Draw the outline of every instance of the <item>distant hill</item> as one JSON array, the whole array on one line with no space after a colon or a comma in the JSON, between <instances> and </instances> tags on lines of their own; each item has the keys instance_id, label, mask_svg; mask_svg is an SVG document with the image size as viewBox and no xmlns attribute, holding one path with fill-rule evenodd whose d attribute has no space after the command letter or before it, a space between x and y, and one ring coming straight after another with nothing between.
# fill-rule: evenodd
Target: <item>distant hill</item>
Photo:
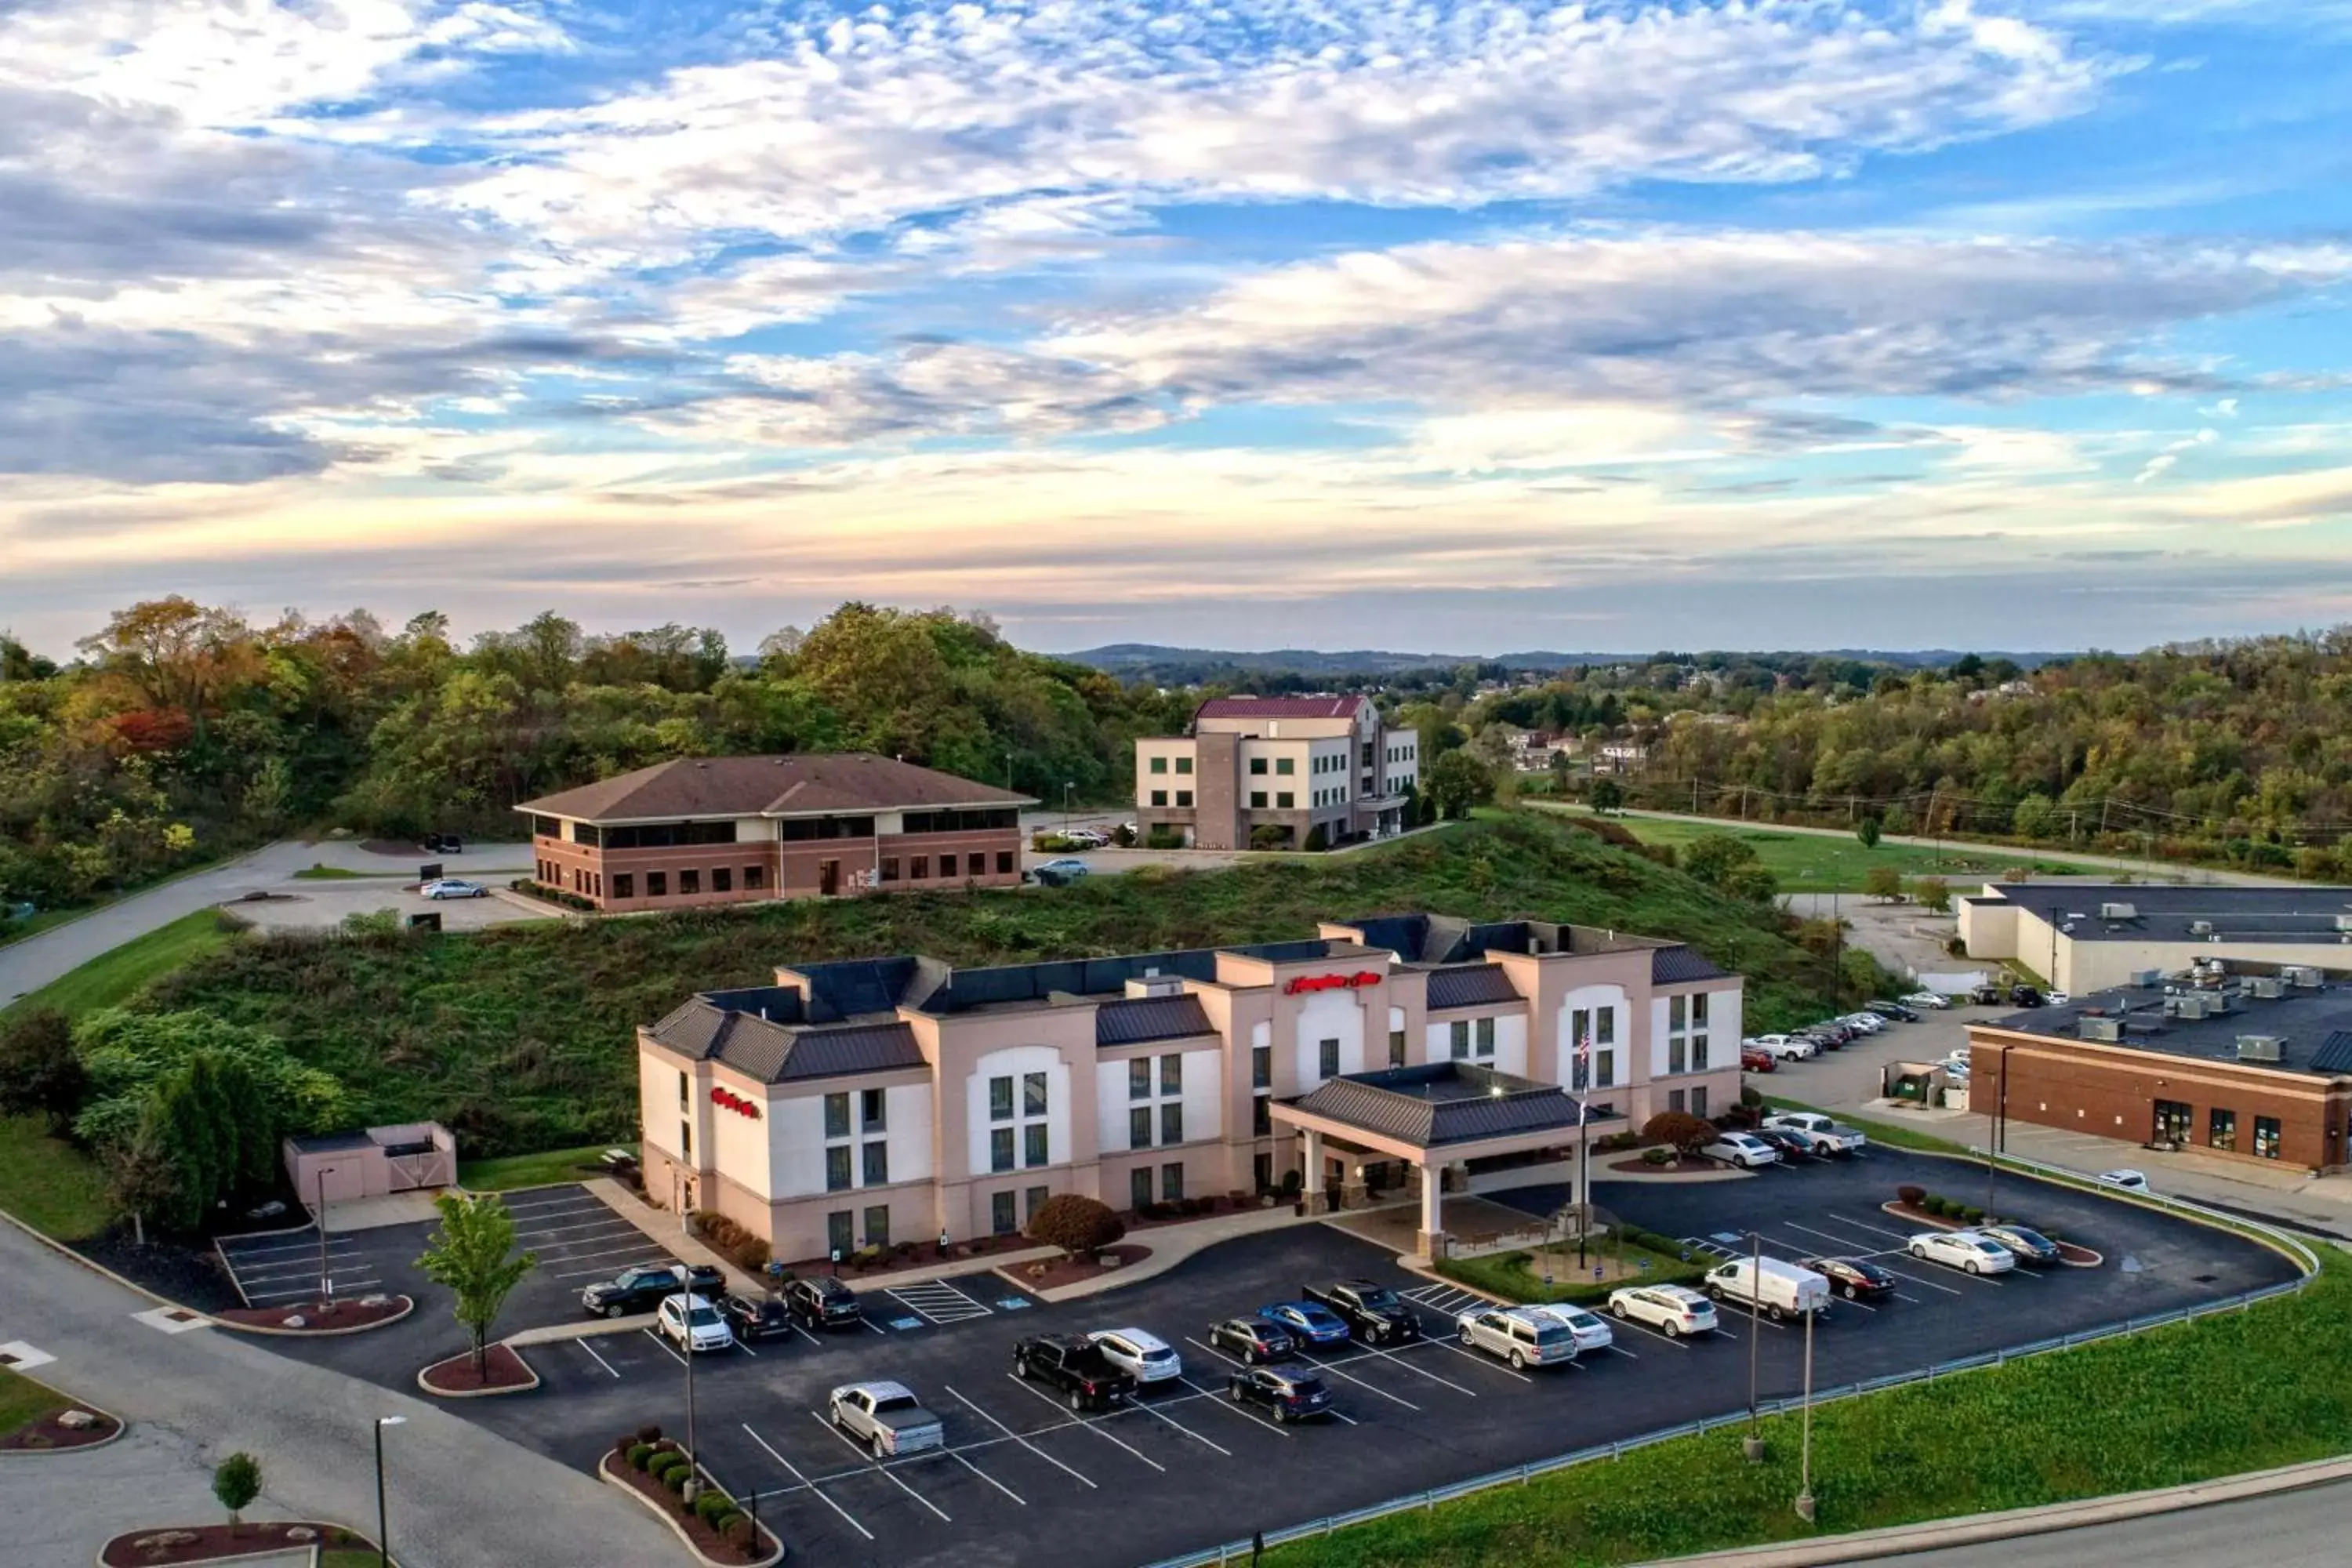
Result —
<instances>
[{"instance_id":1,"label":"distant hill","mask_svg":"<svg viewBox=\"0 0 2352 1568\"><path fill-rule=\"evenodd\" d=\"M1543 671L1591 666L1646 665L1659 657L1655 652L1570 652L1541 650L1493 654L1286 648L1267 651L1225 650L1122 642L1059 656L1116 675L1135 676L1149 672L1203 672L1221 668L1263 674L1286 672L1309 677L1363 679L1418 670L1484 664L1516 671ZM1817 658L1879 664L1899 668L1943 667L1962 657L1963 649L1882 650L1838 648L1813 650L1769 650L1773 658ZM2028 669L2065 655L1978 650L1984 658L2005 658Z\"/></svg>"}]
</instances>

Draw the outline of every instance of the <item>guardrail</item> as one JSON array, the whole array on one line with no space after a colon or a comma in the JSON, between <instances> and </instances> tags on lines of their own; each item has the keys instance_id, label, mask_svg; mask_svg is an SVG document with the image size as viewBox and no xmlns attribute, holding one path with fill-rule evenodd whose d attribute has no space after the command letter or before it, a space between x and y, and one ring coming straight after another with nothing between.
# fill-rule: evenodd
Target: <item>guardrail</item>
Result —
<instances>
[{"instance_id":1,"label":"guardrail","mask_svg":"<svg viewBox=\"0 0 2352 1568\"><path fill-rule=\"evenodd\" d=\"M2299 1293L2318 1271L2318 1259L2309 1247L2285 1231L2184 1200L2109 1188L2074 1172L2003 1154L2001 1163L2080 1184L2103 1195L2195 1215L2203 1222L2262 1234L2301 1260L2305 1272L2293 1280L2145 1317L2128 1318L2078 1331L1814 1391L1810 1400L1814 1406L1916 1383L1923 1383L2229 1311L2242 1311L2261 1301ZM1541 1475L1622 1455L1661 1442L1746 1424L1750 1417L1745 1408L1527 1463L1179 1556L1160 1560L1145 1568L1205 1568L1249 1560L1256 1544L1272 1547L1405 1511L1432 1510L1439 1503L1504 1486L1521 1485ZM1800 1395L1759 1403L1758 1415L1782 1415L1799 1410L1806 1401Z\"/></svg>"},{"instance_id":2,"label":"guardrail","mask_svg":"<svg viewBox=\"0 0 2352 1568\"><path fill-rule=\"evenodd\" d=\"M2021 1172L2115 1200L2130 1202L2190 1216L2202 1223L2261 1237L2296 1261L2306 1279L2319 1270L2318 1258L2305 1242L2284 1228L2202 1204L2160 1193L2116 1187L2084 1173L2003 1152L1990 1156L1999 1167ZM1969 1152L1980 1162L1988 1157L1987 1150L1971 1145Z\"/></svg>"}]
</instances>

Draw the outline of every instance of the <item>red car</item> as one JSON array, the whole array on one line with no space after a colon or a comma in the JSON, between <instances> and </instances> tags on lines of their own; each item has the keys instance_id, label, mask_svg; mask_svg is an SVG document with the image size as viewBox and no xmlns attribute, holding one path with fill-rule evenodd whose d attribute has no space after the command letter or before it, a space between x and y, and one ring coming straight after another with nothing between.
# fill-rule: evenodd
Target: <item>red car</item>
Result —
<instances>
[{"instance_id":1,"label":"red car","mask_svg":"<svg viewBox=\"0 0 2352 1568\"><path fill-rule=\"evenodd\" d=\"M1744 1071L1769 1073L1777 1069L1777 1058L1769 1053L1756 1049L1742 1049L1739 1064Z\"/></svg>"}]
</instances>

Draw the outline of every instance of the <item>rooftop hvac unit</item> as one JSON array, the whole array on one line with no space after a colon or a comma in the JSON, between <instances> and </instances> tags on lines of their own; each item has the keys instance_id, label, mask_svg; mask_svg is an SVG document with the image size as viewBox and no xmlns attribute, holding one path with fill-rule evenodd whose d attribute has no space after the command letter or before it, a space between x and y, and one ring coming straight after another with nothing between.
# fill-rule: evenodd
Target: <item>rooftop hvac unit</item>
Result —
<instances>
[{"instance_id":1,"label":"rooftop hvac unit","mask_svg":"<svg viewBox=\"0 0 2352 1568\"><path fill-rule=\"evenodd\" d=\"M2124 1037L2124 1022L2121 1018L2083 1016L2078 1019L2079 1037L2086 1041L2120 1042Z\"/></svg>"},{"instance_id":2,"label":"rooftop hvac unit","mask_svg":"<svg viewBox=\"0 0 2352 1568\"><path fill-rule=\"evenodd\" d=\"M2166 998L2165 1014L2168 1017L2190 1021L2200 1020L2209 1015L2209 998L2204 994L2189 993L2169 995Z\"/></svg>"},{"instance_id":3,"label":"rooftop hvac unit","mask_svg":"<svg viewBox=\"0 0 2352 1568\"><path fill-rule=\"evenodd\" d=\"M2283 1037L2266 1035L2241 1035L2236 1041L2236 1057L2241 1061L2275 1063L2281 1061L2284 1041Z\"/></svg>"},{"instance_id":4,"label":"rooftop hvac unit","mask_svg":"<svg viewBox=\"0 0 2352 1568\"><path fill-rule=\"evenodd\" d=\"M2278 976L2256 975L2248 977L2245 983L2247 994L2256 999L2276 999L2283 996L2286 988L2284 980Z\"/></svg>"},{"instance_id":5,"label":"rooftop hvac unit","mask_svg":"<svg viewBox=\"0 0 2352 1568\"><path fill-rule=\"evenodd\" d=\"M2129 984L2135 988L2154 989L2160 984L2163 978L2162 971L2156 968L2133 972L2129 977Z\"/></svg>"},{"instance_id":6,"label":"rooftop hvac unit","mask_svg":"<svg viewBox=\"0 0 2352 1568\"><path fill-rule=\"evenodd\" d=\"M2099 908L2100 918L2104 921L2130 921L2137 918L2136 906L2129 902L2103 902Z\"/></svg>"},{"instance_id":7,"label":"rooftop hvac unit","mask_svg":"<svg viewBox=\"0 0 2352 1568\"><path fill-rule=\"evenodd\" d=\"M2280 977L2287 985L2299 989L2318 989L2322 984L2322 972L2315 967L2305 965L2292 965L2281 969Z\"/></svg>"},{"instance_id":8,"label":"rooftop hvac unit","mask_svg":"<svg viewBox=\"0 0 2352 1568\"><path fill-rule=\"evenodd\" d=\"M2211 921L2202 919L2190 921L2189 927L2189 935L2199 937L2211 937L2214 933L2214 928Z\"/></svg>"},{"instance_id":9,"label":"rooftop hvac unit","mask_svg":"<svg viewBox=\"0 0 2352 1568\"><path fill-rule=\"evenodd\" d=\"M2339 932L2352 933L2352 914L2338 914L2334 917L2334 929Z\"/></svg>"},{"instance_id":10,"label":"rooftop hvac unit","mask_svg":"<svg viewBox=\"0 0 2352 1568\"><path fill-rule=\"evenodd\" d=\"M1181 975L1149 975L1144 977L1131 978L1126 983L1125 993L1129 998L1175 996L1183 994L1185 983Z\"/></svg>"}]
</instances>

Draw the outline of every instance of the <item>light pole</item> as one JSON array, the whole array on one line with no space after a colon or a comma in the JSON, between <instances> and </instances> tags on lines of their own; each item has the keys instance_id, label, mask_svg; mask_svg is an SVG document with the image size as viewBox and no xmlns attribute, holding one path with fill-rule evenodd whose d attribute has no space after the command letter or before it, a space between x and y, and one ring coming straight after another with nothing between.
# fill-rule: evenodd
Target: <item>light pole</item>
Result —
<instances>
[{"instance_id":1,"label":"light pole","mask_svg":"<svg viewBox=\"0 0 2352 1568\"><path fill-rule=\"evenodd\" d=\"M1758 1352L1760 1340L1760 1267L1761 1241L1760 1233L1751 1231L1751 1322L1748 1333L1750 1348L1750 1384L1748 1396L1749 1431L1743 1442L1743 1450L1749 1463L1761 1462L1764 1456L1764 1444L1760 1435L1758 1406L1759 1370Z\"/></svg>"},{"instance_id":2,"label":"light pole","mask_svg":"<svg viewBox=\"0 0 2352 1568\"><path fill-rule=\"evenodd\" d=\"M1815 1521L1815 1500L1811 1491L1810 1470L1811 1397L1812 1381L1813 1331L1814 1320L1819 1314L1818 1310L1805 1313L1804 1387L1801 1413L1801 1490L1795 1501L1795 1510L1799 1517L1810 1524Z\"/></svg>"},{"instance_id":3,"label":"light pole","mask_svg":"<svg viewBox=\"0 0 2352 1568\"><path fill-rule=\"evenodd\" d=\"M1065 781L1065 826L1066 832L1072 824L1073 811L1072 799L1074 789L1074 782Z\"/></svg>"},{"instance_id":4,"label":"light pole","mask_svg":"<svg viewBox=\"0 0 2352 1568\"><path fill-rule=\"evenodd\" d=\"M2005 1127L2006 1081L2007 1057L2013 1045L2003 1044L1997 1058L1997 1082L1985 1108L1988 1121L1987 1142L1987 1202L1985 1207L1988 1219L1994 1216L1994 1185L1998 1157Z\"/></svg>"},{"instance_id":5,"label":"light pole","mask_svg":"<svg viewBox=\"0 0 2352 1568\"><path fill-rule=\"evenodd\" d=\"M378 1505L378 1542L380 1568L386 1568L390 1562L388 1551L388 1525L385 1495L383 1455L383 1432L385 1427L404 1424L406 1417L399 1415L377 1416L373 1424L376 1498Z\"/></svg>"},{"instance_id":6,"label":"light pole","mask_svg":"<svg viewBox=\"0 0 2352 1568\"><path fill-rule=\"evenodd\" d=\"M689 1288L690 1274L687 1265L675 1262L670 1268L686 1299L684 1348L687 1428L686 1450L688 1462L688 1478L681 1488L680 1497L690 1507L699 1493L699 1473L696 1442L693 1313L696 1298Z\"/></svg>"},{"instance_id":7,"label":"light pole","mask_svg":"<svg viewBox=\"0 0 2352 1568\"><path fill-rule=\"evenodd\" d=\"M316 1173L317 1206L315 1219L319 1233L319 1271L320 1301L322 1306L331 1303L331 1279L329 1269L328 1253L329 1249L325 1178L337 1168L322 1165Z\"/></svg>"}]
</instances>

